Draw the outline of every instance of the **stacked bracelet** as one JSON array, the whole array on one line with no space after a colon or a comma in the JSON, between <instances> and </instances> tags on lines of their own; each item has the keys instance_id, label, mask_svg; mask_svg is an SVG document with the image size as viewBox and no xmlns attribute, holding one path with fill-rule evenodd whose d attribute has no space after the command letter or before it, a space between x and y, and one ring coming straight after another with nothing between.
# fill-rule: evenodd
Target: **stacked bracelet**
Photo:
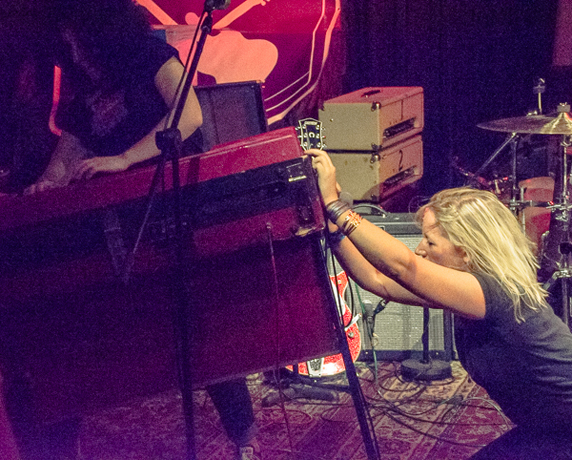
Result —
<instances>
[{"instance_id":1,"label":"stacked bracelet","mask_svg":"<svg viewBox=\"0 0 572 460\"><path fill-rule=\"evenodd\" d=\"M336 222L342 214L351 209L348 204L340 200L336 200L326 205L326 213L329 219L332 223L336 223Z\"/></svg>"},{"instance_id":2,"label":"stacked bracelet","mask_svg":"<svg viewBox=\"0 0 572 460\"><path fill-rule=\"evenodd\" d=\"M357 213L352 210L351 209L349 213L346 217L341 227L342 232L348 237L360 224L363 218Z\"/></svg>"}]
</instances>

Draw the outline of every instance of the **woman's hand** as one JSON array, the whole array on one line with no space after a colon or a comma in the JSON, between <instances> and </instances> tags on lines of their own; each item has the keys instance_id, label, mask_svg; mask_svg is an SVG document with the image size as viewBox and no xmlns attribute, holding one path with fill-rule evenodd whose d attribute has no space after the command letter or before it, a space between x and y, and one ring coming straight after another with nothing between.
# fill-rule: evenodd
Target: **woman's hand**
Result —
<instances>
[{"instance_id":1,"label":"woman's hand","mask_svg":"<svg viewBox=\"0 0 572 460\"><path fill-rule=\"evenodd\" d=\"M324 151L316 149L308 149L305 153L312 157L312 164L318 176L318 185L324 204L326 205L338 199L339 193L339 186L336 181L335 168L329 156Z\"/></svg>"},{"instance_id":2,"label":"woman's hand","mask_svg":"<svg viewBox=\"0 0 572 460\"><path fill-rule=\"evenodd\" d=\"M81 161L76 168L73 177L74 180L87 179L91 179L96 174L102 172L112 173L124 171L131 165L122 154L117 156L101 157L96 157Z\"/></svg>"},{"instance_id":3,"label":"woman's hand","mask_svg":"<svg viewBox=\"0 0 572 460\"><path fill-rule=\"evenodd\" d=\"M25 188L23 194L26 195L30 195L47 190L60 187L67 185L67 183L63 182L55 181L47 179L39 179L37 182Z\"/></svg>"}]
</instances>

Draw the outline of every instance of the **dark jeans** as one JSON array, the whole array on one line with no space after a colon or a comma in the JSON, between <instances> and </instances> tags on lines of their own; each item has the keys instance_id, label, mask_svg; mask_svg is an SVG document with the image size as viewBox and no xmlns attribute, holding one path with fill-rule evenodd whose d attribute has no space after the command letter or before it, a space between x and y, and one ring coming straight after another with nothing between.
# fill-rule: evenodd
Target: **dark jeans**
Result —
<instances>
[{"instance_id":1,"label":"dark jeans","mask_svg":"<svg viewBox=\"0 0 572 460\"><path fill-rule=\"evenodd\" d=\"M470 460L564 460L572 459L572 433L563 431L563 429L569 429L569 427L555 427L557 426L543 430L533 429L522 427L516 427L504 434L472 456ZM555 430L561 429L560 433Z\"/></svg>"},{"instance_id":2,"label":"dark jeans","mask_svg":"<svg viewBox=\"0 0 572 460\"><path fill-rule=\"evenodd\" d=\"M246 445L254 435L256 430L253 410L250 395L245 378L238 378L240 379L231 380L208 386L206 389L220 415L221 422L229 438L236 444L240 446Z\"/></svg>"}]
</instances>

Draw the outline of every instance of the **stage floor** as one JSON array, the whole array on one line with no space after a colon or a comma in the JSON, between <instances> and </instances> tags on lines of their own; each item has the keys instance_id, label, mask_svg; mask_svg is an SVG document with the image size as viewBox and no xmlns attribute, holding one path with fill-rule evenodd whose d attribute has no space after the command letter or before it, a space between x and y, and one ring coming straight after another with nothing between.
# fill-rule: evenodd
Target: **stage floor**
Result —
<instances>
[{"instance_id":1,"label":"stage floor","mask_svg":"<svg viewBox=\"0 0 572 460\"><path fill-rule=\"evenodd\" d=\"M459 460L465 459L507 430L507 422L489 402L486 392L469 378L458 362L453 362L453 378L432 383L403 382L398 375L400 363L394 362L379 362L377 372L363 362L357 362L356 366L363 390L369 403L377 440L383 458L406 460L438 459ZM258 438L264 460L360 460L367 459L350 395L336 391L337 402L329 402L298 399L268 407L262 407L262 399L278 390L264 381L264 375L256 374L247 378L254 405L256 418L260 430ZM169 391L152 397L135 400L123 406L90 414L82 420L80 432L80 460L179 460L184 458L185 439L180 394L176 391ZM217 414L206 392L198 390L195 394L195 411L197 456L199 460L220 460L232 458L232 446L226 438ZM327 383L344 384L343 375L335 378L329 377Z\"/></svg>"}]
</instances>

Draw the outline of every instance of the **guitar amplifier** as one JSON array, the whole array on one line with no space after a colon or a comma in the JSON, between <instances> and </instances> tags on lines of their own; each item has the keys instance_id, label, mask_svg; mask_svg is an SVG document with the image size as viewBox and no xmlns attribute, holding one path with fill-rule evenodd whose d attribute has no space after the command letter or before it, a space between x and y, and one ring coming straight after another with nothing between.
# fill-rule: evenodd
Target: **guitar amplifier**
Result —
<instances>
[{"instance_id":1,"label":"guitar amplifier","mask_svg":"<svg viewBox=\"0 0 572 460\"><path fill-rule=\"evenodd\" d=\"M370 151L388 147L421 132L424 125L423 102L423 89L419 87L371 87L359 90L325 101L324 106L319 112L319 119L323 124L325 140L328 150Z\"/></svg>"},{"instance_id":2,"label":"guitar amplifier","mask_svg":"<svg viewBox=\"0 0 572 460\"><path fill-rule=\"evenodd\" d=\"M422 350L423 316L423 308L389 301L385 306L383 299L359 287L353 280L349 302L353 303L354 309L363 304L365 311L373 311L380 310L370 319L362 318L361 325L362 351L360 356L361 360L369 360L374 352L378 359L389 360L401 360L421 356ZM414 219L414 214L406 213L395 213L384 216L363 215L365 218L398 239L413 251L422 239L421 230ZM451 313L436 309L430 309L429 334L429 346L431 355L442 359L451 360L454 356Z\"/></svg>"},{"instance_id":3,"label":"guitar amplifier","mask_svg":"<svg viewBox=\"0 0 572 460\"><path fill-rule=\"evenodd\" d=\"M261 83L251 81L204 86L198 86L194 88L203 113L203 124L200 129L203 140L202 151L208 151L218 145L239 140L267 132L267 122L263 105Z\"/></svg>"},{"instance_id":4,"label":"guitar amplifier","mask_svg":"<svg viewBox=\"0 0 572 460\"><path fill-rule=\"evenodd\" d=\"M336 169L336 177L343 190L351 194L355 201L369 201L378 202L387 197L394 194L406 186L418 181L423 176L423 145L421 135L418 135L380 151L360 152L328 152Z\"/></svg>"}]
</instances>

